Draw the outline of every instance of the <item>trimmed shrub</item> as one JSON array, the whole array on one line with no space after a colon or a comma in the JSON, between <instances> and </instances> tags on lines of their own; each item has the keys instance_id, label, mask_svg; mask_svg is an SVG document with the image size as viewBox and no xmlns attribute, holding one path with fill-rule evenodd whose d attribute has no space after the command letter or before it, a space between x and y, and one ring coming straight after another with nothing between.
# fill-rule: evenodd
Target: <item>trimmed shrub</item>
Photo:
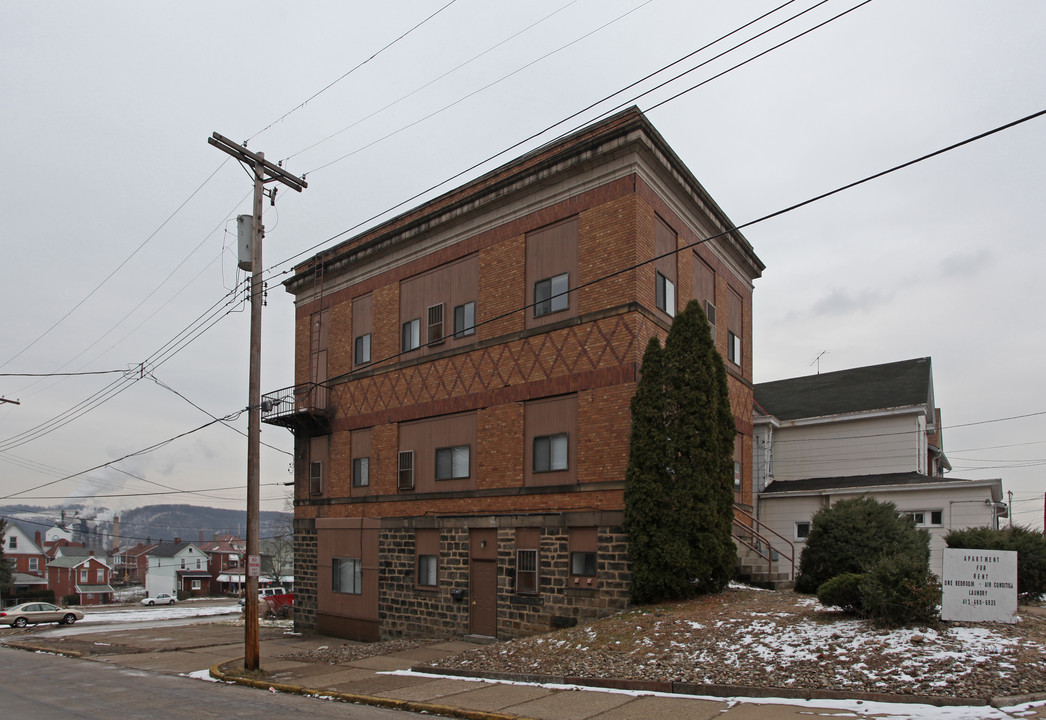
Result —
<instances>
[{"instance_id":1,"label":"trimmed shrub","mask_svg":"<svg viewBox=\"0 0 1046 720\"><path fill-rule=\"evenodd\" d=\"M77 605L79 602L79 595L75 593L67 594L63 599L63 605L68 606L73 605Z\"/></svg>"},{"instance_id":2,"label":"trimmed shrub","mask_svg":"<svg viewBox=\"0 0 1046 720\"><path fill-rule=\"evenodd\" d=\"M817 591L818 600L822 605L842 608L846 613L861 614L863 610L863 600L861 590L861 584L865 575L853 573L845 573L835 577L821 585Z\"/></svg>"},{"instance_id":3,"label":"trimmed shrub","mask_svg":"<svg viewBox=\"0 0 1046 720\"><path fill-rule=\"evenodd\" d=\"M949 532L944 539L949 548L966 549L1007 550L1018 552L1017 572L1018 596L1024 603L1046 592L1046 535L1025 526L1015 526L996 530L986 527L968 529Z\"/></svg>"},{"instance_id":4,"label":"trimmed shrub","mask_svg":"<svg viewBox=\"0 0 1046 720\"><path fill-rule=\"evenodd\" d=\"M890 554L882 557L871 566L860 582L860 590L864 612L878 624L889 626L935 623L939 618L939 606L941 598L940 583L923 562L909 554Z\"/></svg>"},{"instance_id":5,"label":"trimmed shrub","mask_svg":"<svg viewBox=\"0 0 1046 720\"><path fill-rule=\"evenodd\" d=\"M798 592L815 593L822 584L843 573L864 573L882 556L890 554L909 555L924 568L929 568L929 533L924 529L916 529L912 517L899 515L894 504L880 502L869 496L853 499L843 500L820 510L813 516L810 531L801 557L795 588Z\"/></svg>"}]
</instances>

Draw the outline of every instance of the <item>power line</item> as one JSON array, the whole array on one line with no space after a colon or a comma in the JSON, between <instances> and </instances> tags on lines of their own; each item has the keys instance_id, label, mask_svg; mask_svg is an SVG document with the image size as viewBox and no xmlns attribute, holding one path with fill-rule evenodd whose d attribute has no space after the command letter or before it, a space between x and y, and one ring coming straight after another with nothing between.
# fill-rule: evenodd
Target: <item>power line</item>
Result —
<instances>
[{"instance_id":1,"label":"power line","mask_svg":"<svg viewBox=\"0 0 1046 720\"><path fill-rule=\"evenodd\" d=\"M363 117L349 125L285 157L285 162L326 142L394 106L463 68L537 26L575 4L579 0L571 0L562 6L528 26L516 32L471 58L418 87L406 94Z\"/></svg>"},{"instance_id":2,"label":"power line","mask_svg":"<svg viewBox=\"0 0 1046 720\"><path fill-rule=\"evenodd\" d=\"M631 272L643 266L696 247L712 240L721 238L741 230L780 216L848 190L925 161L1045 115L1045 109L971 137L847 184L779 210L770 213L651 258L620 269L573 287L555 296L572 294L623 274ZM314 385L328 386L333 382L344 379L364 370L370 371L376 366L396 359L410 350L397 352L373 362L364 368L354 369ZM506 318L534 307L540 301L535 301L475 324L477 328ZM1046 410L1028 414L972 423L948 426L949 429L1044 415Z\"/></svg>"},{"instance_id":3,"label":"power line","mask_svg":"<svg viewBox=\"0 0 1046 720\"><path fill-rule=\"evenodd\" d=\"M486 158L400 202L393 205L372 216L353 225L312 246L294 254L284 260L269 267L266 272L271 272L282 266L292 263L298 258L334 241L355 230L386 215L390 212L432 192L436 189L473 171L477 168L510 152L560 126L578 116L655 75L732 36L736 33L775 13L781 8L791 4L795 0L790 0L759 16L741 26L727 32L722 36L675 61L644 77L621 90L617 90L589 106L553 123L545 129L533 134ZM576 128L560 135L558 139L575 132ZM783 22L789 22L803 14L800 13ZM279 273L284 275L293 270L289 269ZM731 50L746 44L738 43Z\"/></svg>"},{"instance_id":4,"label":"power line","mask_svg":"<svg viewBox=\"0 0 1046 720\"><path fill-rule=\"evenodd\" d=\"M148 244L202 189L218 172L228 160L224 160L153 232L126 258L83 298L78 302L40 335L21 350L0 365L0 368L5 367L38 343L87 301Z\"/></svg>"},{"instance_id":5,"label":"power line","mask_svg":"<svg viewBox=\"0 0 1046 720\"><path fill-rule=\"evenodd\" d=\"M291 114L304 107L315 98L319 96L388 49L403 39L457 1L452 0L390 42L361 62L293 108L252 135L247 140L252 140L259 135L282 121Z\"/></svg>"},{"instance_id":6,"label":"power line","mask_svg":"<svg viewBox=\"0 0 1046 720\"><path fill-rule=\"evenodd\" d=\"M187 431L134 452L126 454L118 458L78 472L8 495L0 496L0 500L4 500L47 487L72 478L100 469L129 458L146 454L188 435L192 434L223 420L229 420L239 415L243 411L239 411L220 419L214 420L191 430Z\"/></svg>"}]
</instances>

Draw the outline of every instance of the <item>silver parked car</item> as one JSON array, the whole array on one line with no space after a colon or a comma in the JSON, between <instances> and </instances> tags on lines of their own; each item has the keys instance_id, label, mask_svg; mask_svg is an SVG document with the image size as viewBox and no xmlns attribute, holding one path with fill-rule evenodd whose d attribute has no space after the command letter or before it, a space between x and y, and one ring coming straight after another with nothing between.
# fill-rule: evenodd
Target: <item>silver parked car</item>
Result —
<instances>
[{"instance_id":1,"label":"silver parked car","mask_svg":"<svg viewBox=\"0 0 1046 720\"><path fill-rule=\"evenodd\" d=\"M61 625L72 624L76 621L83 619L84 615L80 610L66 609L46 602L31 602L14 606L5 610L0 610L0 623L16 627L23 628L30 624L35 624L55 622Z\"/></svg>"},{"instance_id":2,"label":"silver parked car","mask_svg":"<svg viewBox=\"0 0 1046 720\"><path fill-rule=\"evenodd\" d=\"M171 605L175 604L176 598L169 594L165 593L161 593L152 597L148 597L141 600L141 604L147 606L162 605L166 604Z\"/></svg>"}]
</instances>

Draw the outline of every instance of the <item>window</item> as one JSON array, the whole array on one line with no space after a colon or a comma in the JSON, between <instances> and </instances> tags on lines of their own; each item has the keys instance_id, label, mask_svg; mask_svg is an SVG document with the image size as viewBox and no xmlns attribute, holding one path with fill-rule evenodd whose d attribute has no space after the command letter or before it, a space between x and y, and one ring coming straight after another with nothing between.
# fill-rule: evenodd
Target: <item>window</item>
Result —
<instances>
[{"instance_id":1,"label":"window","mask_svg":"<svg viewBox=\"0 0 1046 720\"><path fill-rule=\"evenodd\" d=\"M96 569L96 584L105 584L105 571L102 569Z\"/></svg>"},{"instance_id":2,"label":"window","mask_svg":"<svg viewBox=\"0 0 1046 720\"><path fill-rule=\"evenodd\" d=\"M31 556L28 560L28 568L30 572L34 572L38 571L39 567L39 559Z\"/></svg>"},{"instance_id":3,"label":"window","mask_svg":"<svg viewBox=\"0 0 1046 720\"><path fill-rule=\"evenodd\" d=\"M742 484L742 463L738 461L734 461L734 481L733 486L735 492L740 492Z\"/></svg>"},{"instance_id":4,"label":"window","mask_svg":"<svg viewBox=\"0 0 1046 720\"><path fill-rule=\"evenodd\" d=\"M332 590L339 593L362 594L362 571L361 558L332 558Z\"/></svg>"},{"instance_id":5,"label":"window","mask_svg":"<svg viewBox=\"0 0 1046 720\"><path fill-rule=\"evenodd\" d=\"M182 570L186 569L186 562L185 558L181 558L180 561L180 569L182 569Z\"/></svg>"},{"instance_id":6,"label":"window","mask_svg":"<svg viewBox=\"0 0 1046 720\"><path fill-rule=\"evenodd\" d=\"M196 561L196 569L198 570L202 569L202 560L198 558Z\"/></svg>"},{"instance_id":7,"label":"window","mask_svg":"<svg viewBox=\"0 0 1046 720\"><path fill-rule=\"evenodd\" d=\"M656 302L657 308L668 314L670 317L674 317L676 303L675 298L675 287L673 282L659 272L656 272Z\"/></svg>"},{"instance_id":8,"label":"window","mask_svg":"<svg viewBox=\"0 0 1046 720\"><path fill-rule=\"evenodd\" d=\"M571 574L574 576L587 576L591 577L596 575L596 553L589 551L576 551L571 553Z\"/></svg>"},{"instance_id":9,"label":"window","mask_svg":"<svg viewBox=\"0 0 1046 720\"><path fill-rule=\"evenodd\" d=\"M322 492L322 461L314 461L310 463L310 471L309 482L310 494L316 495Z\"/></svg>"},{"instance_id":10,"label":"window","mask_svg":"<svg viewBox=\"0 0 1046 720\"><path fill-rule=\"evenodd\" d=\"M198 578L191 581L191 588L193 591L197 591L201 589L201 582Z\"/></svg>"},{"instance_id":11,"label":"window","mask_svg":"<svg viewBox=\"0 0 1046 720\"><path fill-rule=\"evenodd\" d=\"M470 450L470 445L462 445L453 447L438 448L435 455L436 467L435 476L437 480L469 478Z\"/></svg>"},{"instance_id":12,"label":"window","mask_svg":"<svg viewBox=\"0 0 1046 720\"><path fill-rule=\"evenodd\" d=\"M17 547L17 537L13 535L12 534L9 538L9 549L16 549Z\"/></svg>"},{"instance_id":13,"label":"window","mask_svg":"<svg viewBox=\"0 0 1046 720\"><path fill-rule=\"evenodd\" d=\"M716 332L716 310L715 305L707 301L705 303L705 313L710 326L711 333L714 343Z\"/></svg>"},{"instance_id":14,"label":"window","mask_svg":"<svg viewBox=\"0 0 1046 720\"><path fill-rule=\"evenodd\" d=\"M353 458L353 478L352 482L354 487L364 487L369 486L369 457Z\"/></svg>"},{"instance_id":15,"label":"window","mask_svg":"<svg viewBox=\"0 0 1046 720\"><path fill-rule=\"evenodd\" d=\"M475 302L469 302L454 308L454 337L458 338L475 333Z\"/></svg>"},{"instance_id":16,"label":"window","mask_svg":"<svg viewBox=\"0 0 1046 720\"><path fill-rule=\"evenodd\" d=\"M427 312L427 344L432 345L442 343L444 338L443 326L444 322L444 306L443 303L428 307Z\"/></svg>"},{"instance_id":17,"label":"window","mask_svg":"<svg viewBox=\"0 0 1046 720\"><path fill-rule=\"evenodd\" d=\"M355 364L359 365L366 364L371 362L371 334L367 333L355 338L354 357Z\"/></svg>"},{"instance_id":18,"label":"window","mask_svg":"<svg viewBox=\"0 0 1046 720\"><path fill-rule=\"evenodd\" d=\"M517 551L516 576L516 593L536 593L538 590L538 551L534 549L521 549Z\"/></svg>"},{"instance_id":19,"label":"window","mask_svg":"<svg viewBox=\"0 0 1046 720\"><path fill-rule=\"evenodd\" d=\"M943 526L943 511L939 510L931 511L920 511L905 513L907 516L912 518L917 527L938 526Z\"/></svg>"},{"instance_id":20,"label":"window","mask_svg":"<svg viewBox=\"0 0 1046 720\"><path fill-rule=\"evenodd\" d=\"M742 353L741 338L731 331L728 334L728 360L737 365L741 364Z\"/></svg>"},{"instance_id":21,"label":"window","mask_svg":"<svg viewBox=\"0 0 1046 720\"><path fill-rule=\"evenodd\" d=\"M795 522L795 539L800 540L805 540L809 535L811 523L807 521L803 522Z\"/></svg>"},{"instance_id":22,"label":"window","mask_svg":"<svg viewBox=\"0 0 1046 720\"><path fill-rule=\"evenodd\" d=\"M409 490L414 488L414 455L413 451L402 451L398 453L398 486L400 490Z\"/></svg>"},{"instance_id":23,"label":"window","mask_svg":"<svg viewBox=\"0 0 1046 720\"><path fill-rule=\"evenodd\" d=\"M569 309L569 275L565 273L553 277L544 279L535 283L534 298L534 318L541 317L553 313Z\"/></svg>"},{"instance_id":24,"label":"window","mask_svg":"<svg viewBox=\"0 0 1046 720\"><path fill-rule=\"evenodd\" d=\"M592 579L597 575L597 528L593 527L569 528L570 573L574 584L582 584L578 581L582 578L586 579L585 585L592 586Z\"/></svg>"},{"instance_id":25,"label":"window","mask_svg":"<svg viewBox=\"0 0 1046 720\"><path fill-rule=\"evenodd\" d=\"M437 586L437 555L425 554L423 555L418 555L417 566L417 582L418 586L433 587Z\"/></svg>"},{"instance_id":26,"label":"window","mask_svg":"<svg viewBox=\"0 0 1046 720\"><path fill-rule=\"evenodd\" d=\"M81 569L79 575L81 583L85 583L89 582L89 571L86 569Z\"/></svg>"},{"instance_id":27,"label":"window","mask_svg":"<svg viewBox=\"0 0 1046 720\"><path fill-rule=\"evenodd\" d=\"M402 324L401 348L404 352L416 349L420 346L420 318L415 318Z\"/></svg>"},{"instance_id":28,"label":"window","mask_svg":"<svg viewBox=\"0 0 1046 720\"><path fill-rule=\"evenodd\" d=\"M533 469L535 473L544 472L562 471L568 469L568 434L563 432L558 434L534 437L533 458Z\"/></svg>"}]
</instances>

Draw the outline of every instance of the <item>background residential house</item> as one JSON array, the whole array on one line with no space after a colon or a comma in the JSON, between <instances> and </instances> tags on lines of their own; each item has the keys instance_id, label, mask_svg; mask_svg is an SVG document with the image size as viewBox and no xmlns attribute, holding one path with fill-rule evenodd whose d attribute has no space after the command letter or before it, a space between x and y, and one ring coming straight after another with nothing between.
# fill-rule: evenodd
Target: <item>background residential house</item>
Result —
<instances>
[{"instance_id":1,"label":"background residential house","mask_svg":"<svg viewBox=\"0 0 1046 720\"><path fill-rule=\"evenodd\" d=\"M234 535L217 535L213 540L199 543L199 547L208 556L208 568L210 575L210 591L211 595L232 594L238 594L243 586L244 580L244 568L242 559L245 552L245 541Z\"/></svg>"},{"instance_id":2,"label":"background residential house","mask_svg":"<svg viewBox=\"0 0 1046 720\"><path fill-rule=\"evenodd\" d=\"M3 544L5 558L11 562L12 578L12 596L19 596L28 591L41 590L47 587L46 572L47 557L41 544L41 535L39 531L30 531L15 521L8 519L5 522L5 531L0 540Z\"/></svg>"},{"instance_id":3,"label":"background residential house","mask_svg":"<svg viewBox=\"0 0 1046 720\"><path fill-rule=\"evenodd\" d=\"M147 553L148 565L145 580L146 593L150 598L164 592L182 599L195 596L207 596L211 591L211 575L208 556L196 544L183 542L177 537L174 542L161 542Z\"/></svg>"},{"instance_id":4,"label":"background residential house","mask_svg":"<svg viewBox=\"0 0 1046 720\"><path fill-rule=\"evenodd\" d=\"M931 533L931 570L942 573L944 537L950 530L976 526L995 526L1007 513L1000 479L965 480L943 475L951 467L944 452L940 410L935 406L931 358L921 358L757 384L755 390L753 478L760 522L794 543L798 560L815 511L840 499L864 495L894 503L901 512L911 514L919 527L926 527Z\"/></svg>"},{"instance_id":5,"label":"background residential house","mask_svg":"<svg viewBox=\"0 0 1046 720\"><path fill-rule=\"evenodd\" d=\"M296 303L295 386L265 395L262 419L295 432L295 627L364 641L411 634L454 633L506 637L567 625L628 606L630 576L623 522L623 487L629 449L630 409L644 348L651 336L665 337L675 314L694 298L705 308L725 364L735 420L735 501L751 509L752 406L751 375L752 286L764 268L752 248L647 119L634 108L564 137L306 261L285 284Z\"/></svg>"},{"instance_id":6,"label":"background residential house","mask_svg":"<svg viewBox=\"0 0 1046 720\"><path fill-rule=\"evenodd\" d=\"M155 543L138 541L135 545L116 548L112 554L112 558L114 570L114 582L128 584L143 584L148 568L148 552L156 547Z\"/></svg>"},{"instance_id":7,"label":"background residential house","mask_svg":"<svg viewBox=\"0 0 1046 720\"><path fill-rule=\"evenodd\" d=\"M112 601L114 591L111 585L111 569L104 557L96 556L93 550L85 550L85 554L73 552L61 554L49 562L47 568L49 586L54 592L56 601L61 603L71 596L75 596L78 604L85 605L104 604Z\"/></svg>"}]
</instances>

